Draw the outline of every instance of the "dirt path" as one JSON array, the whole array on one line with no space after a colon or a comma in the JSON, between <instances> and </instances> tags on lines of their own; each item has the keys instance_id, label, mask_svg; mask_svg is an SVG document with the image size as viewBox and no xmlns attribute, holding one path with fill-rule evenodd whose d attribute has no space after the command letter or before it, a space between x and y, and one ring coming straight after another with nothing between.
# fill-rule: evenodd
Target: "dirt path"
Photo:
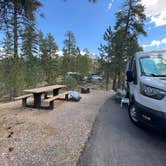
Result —
<instances>
[{"instance_id":1,"label":"dirt path","mask_svg":"<svg viewBox=\"0 0 166 166\"><path fill-rule=\"evenodd\" d=\"M20 107L20 102L15 102L3 104L0 105L0 165L21 165L19 166L28 165L56 165L61 166L65 165L70 166L76 165L78 159L90 132L94 121L97 114L100 108L106 100L110 95L104 91L96 90L88 94L82 95L82 98L80 102L69 102L59 101L55 103L56 108L52 111L39 110L31 109L24 109Z\"/></svg>"}]
</instances>

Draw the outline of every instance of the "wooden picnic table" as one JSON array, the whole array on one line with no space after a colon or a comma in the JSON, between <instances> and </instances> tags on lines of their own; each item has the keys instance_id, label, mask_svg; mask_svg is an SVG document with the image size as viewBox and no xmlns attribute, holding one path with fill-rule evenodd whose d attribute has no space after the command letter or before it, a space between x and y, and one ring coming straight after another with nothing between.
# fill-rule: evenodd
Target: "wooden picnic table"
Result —
<instances>
[{"instance_id":1,"label":"wooden picnic table","mask_svg":"<svg viewBox=\"0 0 166 166\"><path fill-rule=\"evenodd\" d=\"M34 103L32 107L37 108L41 108L41 98L42 94L46 94L45 98L46 97L48 92L53 92L53 96L55 96L59 94L59 90L62 88L64 88L67 86L63 85L50 85L52 86L48 86L37 88L32 89L24 90L24 92L33 94L34 99Z\"/></svg>"}]
</instances>

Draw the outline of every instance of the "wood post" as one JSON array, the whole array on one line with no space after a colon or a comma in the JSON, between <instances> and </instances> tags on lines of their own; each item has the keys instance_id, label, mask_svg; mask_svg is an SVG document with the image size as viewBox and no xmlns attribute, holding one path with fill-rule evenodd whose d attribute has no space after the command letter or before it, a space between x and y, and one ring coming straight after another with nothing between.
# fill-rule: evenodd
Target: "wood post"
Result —
<instances>
[{"instance_id":1,"label":"wood post","mask_svg":"<svg viewBox=\"0 0 166 166\"><path fill-rule=\"evenodd\" d=\"M44 99L48 99L47 93L44 94Z\"/></svg>"},{"instance_id":2,"label":"wood post","mask_svg":"<svg viewBox=\"0 0 166 166\"><path fill-rule=\"evenodd\" d=\"M51 101L49 104L49 109L53 109L54 107L54 101Z\"/></svg>"},{"instance_id":3,"label":"wood post","mask_svg":"<svg viewBox=\"0 0 166 166\"><path fill-rule=\"evenodd\" d=\"M59 89L54 89L53 92L53 96L55 96L59 94Z\"/></svg>"},{"instance_id":4,"label":"wood post","mask_svg":"<svg viewBox=\"0 0 166 166\"><path fill-rule=\"evenodd\" d=\"M22 106L25 107L26 107L27 103L26 105L27 98L23 98L22 101Z\"/></svg>"},{"instance_id":5,"label":"wood post","mask_svg":"<svg viewBox=\"0 0 166 166\"><path fill-rule=\"evenodd\" d=\"M68 95L70 94L66 94L65 96L65 100L69 101L67 100L69 100Z\"/></svg>"},{"instance_id":6,"label":"wood post","mask_svg":"<svg viewBox=\"0 0 166 166\"><path fill-rule=\"evenodd\" d=\"M36 108L40 108L41 104L41 93L35 93L34 96L34 107Z\"/></svg>"}]
</instances>

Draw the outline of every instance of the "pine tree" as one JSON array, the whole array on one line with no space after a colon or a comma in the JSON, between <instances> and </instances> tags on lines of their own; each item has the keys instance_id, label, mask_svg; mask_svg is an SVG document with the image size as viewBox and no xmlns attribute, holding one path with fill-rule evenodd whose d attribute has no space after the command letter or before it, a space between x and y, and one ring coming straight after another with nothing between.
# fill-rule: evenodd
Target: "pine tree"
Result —
<instances>
[{"instance_id":1,"label":"pine tree","mask_svg":"<svg viewBox=\"0 0 166 166\"><path fill-rule=\"evenodd\" d=\"M69 72L77 70L76 69L76 57L78 53L78 51L76 45L76 40L74 35L73 32L69 31L67 31L65 35L66 39L65 37L64 43L63 54L64 55L62 64L63 66L63 71L62 69L63 75L67 73L65 72Z\"/></svg>"},{"instance_id":2,"label":"pine tree","mask_svg":"<svg viewBox=\"0 0 166 166\"><path fill-rule=\"evenodd\" d=\"M35 55L37 55L38 51L38 37L37 32L36 34L34 27L36 26L33 24L31 25L27 25L25 28L24 33L22 33L22 55L26 58L31 58Z\"/></svg>"},{"instance_id":3,"label":"pine tree","mask_svg":"<svg viewBox=\"0 0 166 166\"><path fill-rule=\"evenodd\" d=\"M42 6L42 4L37 0L7 0L9 1L4 0L0 0L0 16L1 30L10 28L10 29L13 33L13 37L14 53L14 57L17 58L18 58L18 44L19 32L21 32L22 28L25 24L30 24L33 19L34 21L35 16L35 13L38 8Z\"/></svg>"},{"instance_id":4,"label":"pine tree","mask_svg":"<svg viewBox=\"0 0 166 166\"><path fill-rule=\"evenodd\" d=\"M51 34L47 34L47 35L45 38L42 32L40 32L39 37L39 49L41 60L41 64L44 72L45 77L44 77L46 82L49 84L52 84L56 82L56 78L59 72L58 67L58 57L57 53L58 49L57 45L54 40L53 36Z\"/></svg>"},{"instance_id":5,"label":"pine tree","mask_svg":"<svg viewBox=\"0 0 166 166\"><path fill-rule=\"evenodd\" d=\"M89 49L83 49L83 54L80 53L80 50L79 52L76 59L77 61L77 70L76 71L80 73L82 76L83 74L83 76L88 74L90 70L91 62L90 58L90 54L88 50Z\"/></svg>"},{"instance_id":6,"label":"pine tree","mask_svg":"<svg viewBox=\"0 0 166 166\"><path fill-rule=\"evenodd\" d=\"M30 25L32 25L32 21L35 21L35 15L36 11L40 8L42 4L37 0L7 0L9 1L4 0L0 0L0 22L1 26L0 30L6 31L12 33L11 38L12 36L12 40L13 54L12 52L13 58L11 56L10 60L5 63L5 66L7 62L13 65L9 65L9 70L11 75L12 76L7 78L11 78L11 80L4 77L4 83L6 80L6 86L10 85L10 93L12 97L17 95L17 94L22 86L22 89L25 83L24 80L24 64L23 59L19 57L18 53L19 47L19 43L22 32L23 31L25 26ZM4 65L4 72L6 72L6 68Z\"/></svg>"},{"instance_id":7,"label":"pine tree","mask_svg":"<svg viewBox=\"0 0 166 166\"><path fill-rule=\"evenodd\" d=\"M106 31L103 36L103 38L106 43L107 44L102 45L102 43L99 48L100 53L100 57L99 62L100 62L101 70L103 70L105 78L106 86L106 90L108 90L109 79L110 75L110 63L113 55L112 54L112 43L113 33L110 25L106 30ZM113 70L113 65L112 68Z\"/></svg>"},{"instance_id":8,"label":"pine tree","mask_svg":"<svg viewBox=\"0 0 166 166\"><path fill-rule=\"evenodd\" d=\"M12 33L11 33L8 31L6 31L5 36L3 40L3 53L5 57L9 57L12 56L13 52L13 48L12 37Z\"/></svg>"},{"instance_id":9,"label":"pine tree","mask_svg":"<svg viewBox=\"0 0 166 166\"><path fill-rule=\"evenodd\" d=\"M116 22L114 36L112 40L113 53L114 57L112 59L112 64L114 64L115 70L116 71L114 81L113 81L116 85L116 79L118 80L118 84L117 87L121 87L121 81L124 77L125 76L121 74L124 73L124 70L126 63L130 58L133 54L141 49L138 43L138 36L141 35L146 35L146 33L144 29L144 24L146 17L144 13L144 7L140 2L140 0L125 0L125 2L122 7L120 11L116 13ZM115 84L114 87L112 88L115 88ZM121 66L120 68L118 67Z\"/></svg>"}]
</instances>

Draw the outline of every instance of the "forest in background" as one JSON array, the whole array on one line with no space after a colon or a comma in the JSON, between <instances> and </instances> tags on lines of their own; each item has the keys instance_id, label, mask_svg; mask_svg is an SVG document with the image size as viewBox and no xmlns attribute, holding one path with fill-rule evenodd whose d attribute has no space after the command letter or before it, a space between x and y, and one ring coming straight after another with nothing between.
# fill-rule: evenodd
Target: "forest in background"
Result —
<instances>
[{"instance_id":1,"label":"forest in background","mask_svg":"<svg viewBox=\"0 0 166 166\"><path fill-rule=\"evenodd\" d=\"M103 75L106 85L106 89L108 89L108 85L111 79L113 82L112 89L116 90L118 88L122 87L125 73L124 72L126 63L135 52L142 50L138 42L138 36L141 35L147 36L144 28L145 24L144 24L146 17L144 13L144 6L141 5L140 0L124 0L121 9L116 14L116 22L114 26L110 25L106 30L103 36L104 42L99 47L100 54L96 59L92 59L88 49L83 50L84 54L81 54L80 48L77 45L75 36L72 31L67 31L64 37L63 57L58 55L59 50L53 35L51 33L44 34L36 29L40 29L40 27L36 27L36 13L43 17L43 14L41 8L43 4L38 0L0 0L0 22L1 26L0 31L5 35L1 44L3 53L1 54L0 65L0 96L8 96L10 100L15 96L19 95L22 91L24 89L59 83L67 83L64 81L68 81L72 83L79 80L65 80L65 76L67 72L79 72L83 77L91 73L96 72ZM94 69L93 65L97 60L97 68ZM97 3L95 0L89 2Z\"/></svg>"}]
</instances>

